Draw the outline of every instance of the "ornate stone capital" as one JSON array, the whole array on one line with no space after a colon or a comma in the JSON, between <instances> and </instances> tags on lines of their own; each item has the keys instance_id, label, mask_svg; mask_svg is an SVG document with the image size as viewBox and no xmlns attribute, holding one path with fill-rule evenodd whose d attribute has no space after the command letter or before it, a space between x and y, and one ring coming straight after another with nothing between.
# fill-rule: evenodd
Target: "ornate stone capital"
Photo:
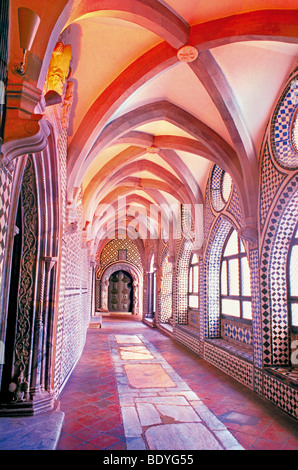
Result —
<instances>
[{"instance_id":1,"label":"ornate stone capital","mask_svg":"<svg viewBox=\"0 0 298 470\"><path fill-rule=\"evenodd\" d=\"M47 271L50 272L53 267L54 267L58 260L58 258L57 257L47 256L49 257L44 257L43 260L45 263Z\"/></svg>"},{"instance_id":2,"label":"ornate stone capital","mask_svg":"<svg viewBox=\"0 0 298 470\"><path fill-rule=\"evenodd\" d=\"M49 134L49 128L42 114L35 114L35 111L39 104L42 98L42 92L28 82L19 82L13 83L9 82L7 88L6 125L5 123L4 141L2 147L2 161L8 169L13 159L28 153L35 153L43 150L47 144L47 138Z\"/></svg>"},{"instance_id":3,"label":"ornate stone capital","mask_svg":"<svg viewBox=\"0 0 298 470\"><path fill-rule=\"evenodd\" d=\"M242 219L242 226L238 231L239 236L246 241L252 246L256 246L258 238L257 220L252 218Z\"/></svg>"}]
</instances>

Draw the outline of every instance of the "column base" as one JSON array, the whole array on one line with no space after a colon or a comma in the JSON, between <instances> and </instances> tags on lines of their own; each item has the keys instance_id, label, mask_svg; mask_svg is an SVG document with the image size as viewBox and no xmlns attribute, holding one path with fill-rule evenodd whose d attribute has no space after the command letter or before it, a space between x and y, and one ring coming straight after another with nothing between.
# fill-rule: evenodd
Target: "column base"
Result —
<instances>
[{"instance_id":1,"label":"column base","mask_svg":"<svg viewBox=\"0 0 298 470\"><path fill-rule=\"evenodd\" d=\"M51 411L57 408L57 402L54 397L54 396L48 393L42 393L30 400L22 402L4 403L0 403L0 417L20 417L31 416L41 414L46 412Z\"/></svg>"}]
</instances>

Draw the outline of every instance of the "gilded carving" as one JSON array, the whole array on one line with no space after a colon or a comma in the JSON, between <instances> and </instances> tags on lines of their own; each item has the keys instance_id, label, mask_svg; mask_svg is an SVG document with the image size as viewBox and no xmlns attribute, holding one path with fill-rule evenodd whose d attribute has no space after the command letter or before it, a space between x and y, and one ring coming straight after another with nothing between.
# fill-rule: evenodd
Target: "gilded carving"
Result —
<instances>
[{"instance_id":1,"label":"gilded carving","mask_svg":"<svg viewBox=\"0 0 298 470\"><path fill-rule=\"evenodd\" d=\"M64 85L66 81L69 74L70 69L71 53L71 45L64 45L61 41L57 42L57 43L53 52L49 67L47 78L46 91L45 98L47 106L48 105L58 104L62 102L62 98L64 89Z\"/></svg>"}]
</instances>

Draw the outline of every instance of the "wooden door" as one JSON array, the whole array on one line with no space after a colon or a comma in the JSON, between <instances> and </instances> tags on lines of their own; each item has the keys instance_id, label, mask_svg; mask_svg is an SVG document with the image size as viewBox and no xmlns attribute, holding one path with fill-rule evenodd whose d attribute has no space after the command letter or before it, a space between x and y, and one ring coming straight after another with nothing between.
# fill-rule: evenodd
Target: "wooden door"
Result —
<instances>
[{"instance_id":1,"label":"wooden door","mask_svg":"<svg viewBox=\"0 0 298 470\"><path fill-rule=\"evenodd\" d=\"M108 308L110 312L132 312L132 278L127 272L123 271L117 271L111 275L109 280L108 303Z\"/></svg>"}]
</instances>

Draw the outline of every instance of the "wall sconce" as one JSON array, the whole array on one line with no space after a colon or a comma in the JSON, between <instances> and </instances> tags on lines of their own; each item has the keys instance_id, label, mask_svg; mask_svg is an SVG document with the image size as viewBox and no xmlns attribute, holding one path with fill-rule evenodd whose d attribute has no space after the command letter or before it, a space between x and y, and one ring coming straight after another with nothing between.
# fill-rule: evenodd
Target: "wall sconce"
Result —
<instances>
[{"instance_id":1,"label":"wall sconce","mask_svg":"<svg viewBox=\"0 0 298 470\"><path fill-rule=\"evenodd\" d=\"M23 54L24 54L22 62L14 67L14 72L21 76L25 76L26 66L26 57L27 53L31 48L38 28L40 23L40 17L34 12L27 8L21 7L18 8L18 12L19 32L20 46L23 50Z\"/></svg>"}]
</instances>

